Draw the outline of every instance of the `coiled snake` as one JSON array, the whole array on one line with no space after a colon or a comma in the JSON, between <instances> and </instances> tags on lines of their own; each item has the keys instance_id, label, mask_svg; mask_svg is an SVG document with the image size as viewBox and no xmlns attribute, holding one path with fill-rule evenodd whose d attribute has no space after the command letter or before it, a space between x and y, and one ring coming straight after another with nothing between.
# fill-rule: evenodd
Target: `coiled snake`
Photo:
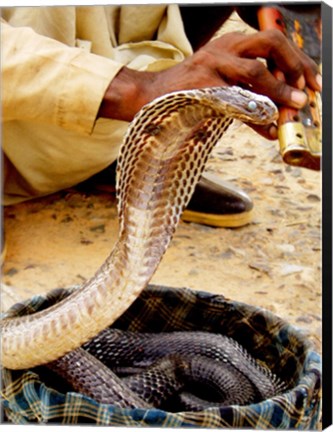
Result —
<instances>
[{"instance_id":1,"label":"coiled snake","mask_svg":"<svg viewBox=\"0 0 333 432\"><path fill-rule=\"evenodd\" d=\"M3 366L13 369L25 369L54 361L78 348L112 324L132 303L150 280L170 242L184 208L188 202L212 149L234 118L248 123L268 124L277 118L277 110L273 103L267 98L235 86L190 90L171 93L156 99L142 108L130 125L120 150L117 172L118 208L120 225L118 240L109 256L91 279L67 298L44 311L29 316L3 319L1 342Z\"/></svg>"}]
</instances>

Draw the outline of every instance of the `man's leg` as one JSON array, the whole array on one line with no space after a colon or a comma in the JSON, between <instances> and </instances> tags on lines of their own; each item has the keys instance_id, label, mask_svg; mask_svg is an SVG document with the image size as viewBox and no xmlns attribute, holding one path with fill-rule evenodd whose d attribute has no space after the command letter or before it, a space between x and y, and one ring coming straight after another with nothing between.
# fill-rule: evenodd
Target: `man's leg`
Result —
<instances>
[{"instance_id":1,"label":"man's leg","mask_svg":"<svg viewBox=\"0 0 333 432\"><path fill-rule=\"evenodd\" d=\"M63 129L55 125L41 125L37 128L33 123L23 122L16 122L16 127L11 127L4 124L3 129L3 153L4 180L3 201L4 205L8 205L50 194L72 186L81 182L110 165L117 157L122 140L128 126L126 122L98 118L92 135L85 135Z\"/></svg>"}]
</instances>

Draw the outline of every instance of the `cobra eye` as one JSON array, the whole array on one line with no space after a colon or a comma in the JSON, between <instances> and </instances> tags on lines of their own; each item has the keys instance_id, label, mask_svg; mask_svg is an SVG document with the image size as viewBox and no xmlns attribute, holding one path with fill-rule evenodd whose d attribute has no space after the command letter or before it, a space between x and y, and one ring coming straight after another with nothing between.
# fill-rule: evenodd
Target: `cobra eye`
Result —
<instances>
[{"instance_id":1,"label":"cobra eye","mask_svg":"<svg viewBox=\"0 0 333 432\"><path fill-rule=\"evenodd\" d=\"M257 104L254 100L250 100L252 101L249 101L247 106L248 110L252 112L256 110L257 108Z\"/></svg>"}]
</instances>

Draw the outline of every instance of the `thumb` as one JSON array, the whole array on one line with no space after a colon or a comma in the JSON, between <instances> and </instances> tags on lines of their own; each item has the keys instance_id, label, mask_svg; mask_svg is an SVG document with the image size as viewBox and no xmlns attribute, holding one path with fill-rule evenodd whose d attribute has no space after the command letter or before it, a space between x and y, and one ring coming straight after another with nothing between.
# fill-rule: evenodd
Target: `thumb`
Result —
<instances>
[{"instance_id":1,"label":"thumb","mask_svg":"<svg viewBox=\"0 0 333 432\"><path fill-rule=\"evenodd\" d=\"M256 125L248 123L247 125L253 129L256 132L265 138L271 140L276 140L278 137L278 133L277 126L273 123L266 125Z\"/></svg>"}]
</instances>

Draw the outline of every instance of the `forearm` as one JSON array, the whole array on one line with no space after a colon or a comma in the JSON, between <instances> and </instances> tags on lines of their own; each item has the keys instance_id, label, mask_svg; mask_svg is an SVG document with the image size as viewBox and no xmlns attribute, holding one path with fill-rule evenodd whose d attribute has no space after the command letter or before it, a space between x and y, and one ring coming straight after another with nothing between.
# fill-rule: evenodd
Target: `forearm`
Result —
<instances>
[{"instance_id":1,"label":"forearm","mask_svg":"<svg viewBox=\"0 0 333 432\"><path fill-rule=\"evenodd\" d=\"M248 36L238 33L230 33L212 41L201 48L192 55L177 65L159 72L144 72L134 71L125 67L120 70L107 89L98 115L111 118L130 121L143 105L157 97L170 92L206 87L230 85L234 84L249 87L254 91L268 96L276 103L300 109L305 103L307 98L303 90L305 84L316 91L321 89L320 82L321 78L316 64L283 36L281 32L267 31ZM269 72L263 62L259 61L260 57L273 61L283 70L288 78L286 83L278 80ZM276 129L268 128L269 132L262 131L264 135L272 139L276 139Z\"/></svg>"},{"instance_id":2,"label":"forearm","mask_svg":"<svg viewBox=\"0 0 333 432\"><path fill-rule=\"evenodd\" d=\"M139 72L124 66L119 71L109 85L105 93L97 115L97 117L102 117L120 120L131 121L135 115L142 107L145 104L151 100L149 87L151 86L155 75L153 73L145 72Z\"/></svg>"}]
</instances>

